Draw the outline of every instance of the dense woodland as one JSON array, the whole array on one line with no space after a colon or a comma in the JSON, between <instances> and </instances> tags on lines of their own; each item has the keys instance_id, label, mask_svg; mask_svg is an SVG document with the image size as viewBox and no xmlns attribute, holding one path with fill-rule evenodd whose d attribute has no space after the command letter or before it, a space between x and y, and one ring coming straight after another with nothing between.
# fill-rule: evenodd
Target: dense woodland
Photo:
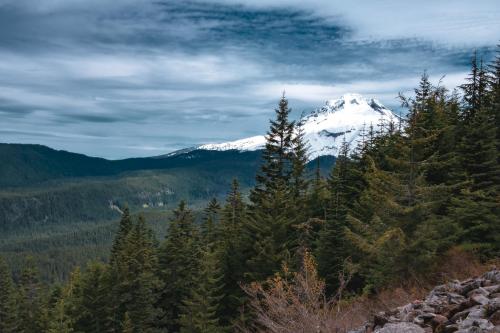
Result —
<instances>
[{"instance_id":1,"label":"dense woodland","mask_svg":"<svg viewBox=\"0 0 500 333\"><path fill-rule=\"evenodd\" d=\"M174 210L165 238L158 241L144 217L134 218L125 210L114 240L108 263L95 262L74 270L66 284L49 287L40 282L36 263L27 259L22 275L13 281L9 268L2 262L0 266L0 333L123 332L228 332L242 329L259 330L250 286L259 283L260 289L270 287L268 278L300 272L303 262L316 267L329 295L334 295L340 286L348 296L374 293L396 281L431 271L440 255L454 246L472 251L484 260L500 256L500 122L500 56L490 65L473 56L471 72L464 85L452 91L431 82L424 73L413 98L400 97L408 115L401 123L385 123L378 132L368 123L360 146L350 152L345 142L329 178L318 175L310 181L304 174L307 161L307 148L298 125L289 119L290 110L286 98L282 97L268 131L262 166L248 200L243 197L237 181L233 181L225 202L209 201L200 225L184 201ZM346 271L350 277L348 281L341 279Z\"/></svg>"}]
</instances>

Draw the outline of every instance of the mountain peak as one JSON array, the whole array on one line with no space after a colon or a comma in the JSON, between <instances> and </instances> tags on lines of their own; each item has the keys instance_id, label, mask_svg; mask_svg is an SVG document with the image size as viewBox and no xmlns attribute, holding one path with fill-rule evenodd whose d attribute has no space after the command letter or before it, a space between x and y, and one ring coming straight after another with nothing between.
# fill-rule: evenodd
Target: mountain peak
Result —
<instances>
[{"instance_id":1,"label":"mountain peak","mask_svg":"<svg viewBox=\"0 0 500 333\"><path fill-rule=\"evenodd\" d=\"M399 120L392 112L376 99L366 99L361 94L349 93L344 95L337 99L327 100L325 105L302 117L298 123L302 128L306 140L309 146L310 159L325 155L330 155L337 156L344 138L352 150L357 145L362 136L362 132L367 130L371 124L377 130L380 123L398 122ZM265 137L263 135L224 143L203 145L197 148L207 150L228 150L232 149L241 150L252 150L263 149L265 142Z\"/></svg>"},{"instance_id":2,"label":"mountain peak","mask_svg":"<svg viewBox=\"0 0 500 333\"><path fill-rule=\"evenodd\" d=\"M336 99L327 100L324 106L314 111L313 113L334 112L340 109L346 109L350 111L365 111L368 109L372 109L372 111L380 112L382 110L389 110L381 102L376 99L368 99L360 94L354 93L349 93L341 96L340 98Z\"/></svg>"},{"instance_id":3,"label":"mountain peak","mask_svg":"<svg viewBox=\"0 0 500 333\"><path fill-rule=\"evenodd\" d=\"M366 100L362 95L354 93L349 93L342 95L340 98L326 101L326 105L328 105L333 106L341 103L346 104L354 104L358 105L362 103L366 103Z\"/></svg>"}]
</instances>

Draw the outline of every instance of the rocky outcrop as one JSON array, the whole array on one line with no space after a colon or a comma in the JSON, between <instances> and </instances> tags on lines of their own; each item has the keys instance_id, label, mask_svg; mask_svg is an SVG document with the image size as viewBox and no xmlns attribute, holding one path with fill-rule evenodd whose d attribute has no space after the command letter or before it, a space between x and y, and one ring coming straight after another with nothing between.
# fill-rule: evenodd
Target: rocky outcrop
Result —
<instances>
[{"instance_id":1,"label":"rocky outcrop","mask_svg":"<svg viewBox=\"0 0 500 333\"><path fill-rule=\"evenodd\" d=\"M479 277L463 281L454 281L435 287L424 300L418 300L393 310L379 313L375 315L372 321L363 327L348 333L482 333L500 333L500 271L495 269Z\"/></svg>"}]
</instances>

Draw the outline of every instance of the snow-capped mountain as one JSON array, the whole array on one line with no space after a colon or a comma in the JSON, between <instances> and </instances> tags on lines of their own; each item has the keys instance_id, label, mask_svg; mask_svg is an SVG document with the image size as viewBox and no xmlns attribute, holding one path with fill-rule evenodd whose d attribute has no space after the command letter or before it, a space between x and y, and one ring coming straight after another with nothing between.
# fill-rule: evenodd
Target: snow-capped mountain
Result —
<instances>
[{"instance_id":1,"label":"snow-capped mountain","mask_svg":"<svg viewBox=\"0 0 500 333\"><path fill-rule=\"evenodd\" d=\"M300 119L300 123L309 146L310 159L325 155L331 155L336 156L344 139L350 144L351 149L355 147L361 139L363 128L368 131L370 126L373 126L374 130L378 130L381 123L385 125L391 122L398 124L399 119L394 113L383 105L377 99L367 99L358 94L345 94L341 98L333 100L328 100L325 105ZM214 144L207 144L199 146L198 149L205 150L238 150L247 151L263 149L265 144L265 136L261 135L229 142Z\"/></svg>"}]
</instances>

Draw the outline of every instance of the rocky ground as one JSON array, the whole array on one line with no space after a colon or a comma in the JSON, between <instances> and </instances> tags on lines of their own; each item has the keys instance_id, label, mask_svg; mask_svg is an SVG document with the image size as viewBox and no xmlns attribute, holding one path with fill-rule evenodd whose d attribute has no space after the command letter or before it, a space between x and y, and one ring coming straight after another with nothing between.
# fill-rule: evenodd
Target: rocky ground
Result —
<instances>
[{"instance_id":1,"label":"rocky ground","mask_svg":"<svg viewBox=\"0 0 500 333\"><path fill-rule=\"evenodd\" d=\"M363 327L348 333L429 333L433 332L440 333L500 333L500 270L494 269L479 277L463 281L454 281L435 287L424 300L418 300L390 311L382 312L374 316L372 322L368 323Z\"/></svg>"}]
</instances>

